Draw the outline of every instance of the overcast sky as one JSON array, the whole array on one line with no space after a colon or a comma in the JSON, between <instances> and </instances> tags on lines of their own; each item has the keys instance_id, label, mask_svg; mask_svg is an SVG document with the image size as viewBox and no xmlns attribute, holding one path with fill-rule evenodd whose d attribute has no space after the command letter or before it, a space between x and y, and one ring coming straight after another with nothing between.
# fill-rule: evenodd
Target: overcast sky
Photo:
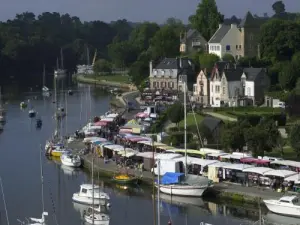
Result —
<instances>
[{"instance_id":1,"label":"overcast sky","mask_svg":"<svg viewBox=\"0 0 300 225\"><path fill-rule=\"evenodd\" d=\"M108 22L110 21L124 18L132 22L147 21L153 21L161 23L170 17L175 17L186 22L189 16L195 12L199 0L0 0L0 20L12 19L17 13L21 13L25 11L29 11L37 14L48 11L49 12L53 12L68 13L73 16L77 16L82 20L88 21L93 20L100 20ZM227 18L235 15L242 18L248 10L258 15L261 15L265 12L272 16L272 9L271 5L277 0L216 0L220 12L224 14ZM300 11L300 0L284 0L287 11L294 12Z\"/></svg>"}]
</instances>

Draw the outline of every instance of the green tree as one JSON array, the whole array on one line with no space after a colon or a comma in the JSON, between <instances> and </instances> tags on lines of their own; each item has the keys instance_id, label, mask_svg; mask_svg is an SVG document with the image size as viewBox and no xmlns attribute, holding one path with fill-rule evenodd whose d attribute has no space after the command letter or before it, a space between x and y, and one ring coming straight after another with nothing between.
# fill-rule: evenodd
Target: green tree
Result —
<instances>
[{"instance_id":1,"label":"green tree","mask_svg":"<svg viewBox=\"0 0 300 225\"><path fill-rule=\"evenodd\" d=\"M272 19L267 22L261 27L260 44L262 55L265 58L270 59L274 63L277 61L281 61L290 60L295 53L300 51L300 24L293 21L276 19Z\"/></svg>"},{"instance_id":2,"label":"green tree","mask_svg":"<svg viewBox=\"0 0 300 225\"><path fill-rule=\"evenodd\" d=\"M289 134L289 141L292 148L293 148L297 155L297 158L299 158L300 154L300 124L298 123L294 125L293 125Z\"/></svg>"},{"instance_id":3,"label":"green tree","mask_svg":"<svg viewBox=\"0 0 300 225\"><path fill-rule=\"evenodd\" d=\"M220 60L219 56L218 56L214 54L204 53L199 56L199 60L201 68L206 68L207 70L211 70L214 66L216 62L220 61Z\"/></svg>"},{"instance_id":4,"label":"green tree","mask_svg":"<svg viewBox=\"0 0 300 225\"><path fill-rule=\"evenodd\" d=\"M151 40L151 51L153 59L157 59L161 57L175 57L179 55L179 47L178 47L180 43L179 36L174 30L172 26L164 26L157 32Z\"/></svg>"},{"instance_id":5,"label":"green tree","mask_svg":"<svg viewBox=\"0 0 300 225\"><path fill-rule=\"evenodd\" d=\"M272 8L275 14L281 14L285 12L285 4L281 1L276 1L272 6Z\"/></svg>"},{"instance_id":6,"label":"green tree","mask_svg":"<svg viewBox=\"0 0 300 225\"><path fill-rule=\"evenodd\" d=\"M167 113L168 117L171 122L176 124L177 125L178 125L180 121L184 118L184 109L183 105L179 102L175 103L169 108Z\"/></svg>"},{"instance_id":7,"label":"green tree","mask_svg":"<svg viewBox=\"0 0 300 225\"><path fill-rule=\"evenodd\" d=\"M98 60L94 63L93 70L97 73L110 73L112 72L112 68L111 63L104 59L100 59Z\"/></svg>"},{"instance_id":8,"label":"green tree","mask_svg":"<svg viewBox=\"0 0 300 225\"><path fill-rule=\"evenodd\" d=\"M283 64L283 66L280 71L279 74L279 82L281 86L284 90L292 90L295 86L297 79L298 78L300 74L299 73L300 71L294 63L288 61Z\"/></svg>"},{"instance_id":9,"label":"green tree","mask_svg":"<svg viewBox=\"0 0 300 225\"><path fill-rule=\"evenodd\" d=\"M224 17L218 10L217 5L215 0L203 0L198 4L197 9L195 14L189 17L189 21L192 27L200 32L204 38L208 41L213 35L218 28L219 24L223 23Z\"/></svg>"},{"instance_id":10,"label":"green tree","mask_svg":"<svg viewBox=\"0 0 300 225\"><path fill-rule=\"evenodd\" d=\"M226 53L222 58L223 61L232 62L232 63L236 62L236 61L233 55L231 54Z\"/></svg>"}]
</instances>

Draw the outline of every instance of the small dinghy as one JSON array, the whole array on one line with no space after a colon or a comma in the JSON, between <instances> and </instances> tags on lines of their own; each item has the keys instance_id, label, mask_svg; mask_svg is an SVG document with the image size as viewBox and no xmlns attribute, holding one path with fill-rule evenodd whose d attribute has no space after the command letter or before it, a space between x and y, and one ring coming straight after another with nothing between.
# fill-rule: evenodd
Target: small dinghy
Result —
<instances>
[{"instance_id":1,"label":"small dinghy","mask_svg":"<svg viewBox=\"0 0 300 225\"><path fill-rule=\"evenodd\" d=\"M40 118L36 120L36 128L41 128L42 126L42 118L41 120Z\"/></svg>"},{"instance_id":2,"label":"small dinghy","mask_svg":"<svg viewBox=\"0 0 300 225\"><path fill-rule=\"evenodd\" d=\"M100 187L96 185L92 186L91 184L83 184L81 185L80 186L80 191L76 193L74 193L72 199L73 201L81 204L90 205L99 205L105 205L106 207L108 200L109 202L110 198L108 194L99 190ZM94 196L94 200L93 198Z\"/></svg>"},{"instance_id":3,"label":"small dinghy","mask_svg":"<svg viewBox=\"0 0 300 225\"><path fill-rule=\"evenodd\" d=\"M80 167L81 165L81 158L77 155L75 155L70 152L67 152L61 155L61 161L63 165L71 167Z\"/></svg>"},{"instance_id":4,"label":"small dinghy","mask_svg":"<svg viewBox=\"0 0 300 225\"><path fill-rule=\"evenodd\" d=\"M48 212L43 212L42 214L42 218L38 219L40 218L31 218L27 219L26 217L27 222L24 222L18 219L17 221L21 223L21 224L28 225L46 225L46 221L45 216L48 216Z\"/></svg>"},{"instance_id":5,"label":"small dinghy","mask_svg":"<svg viewBox=\"0 0 300 225\"><path fill-rule=\"evenodd\" d=\"M29 110L29 114L28 112L30 118L34 118L36 115L36 111L33 109Z\"/></svg>"}]
</instances>

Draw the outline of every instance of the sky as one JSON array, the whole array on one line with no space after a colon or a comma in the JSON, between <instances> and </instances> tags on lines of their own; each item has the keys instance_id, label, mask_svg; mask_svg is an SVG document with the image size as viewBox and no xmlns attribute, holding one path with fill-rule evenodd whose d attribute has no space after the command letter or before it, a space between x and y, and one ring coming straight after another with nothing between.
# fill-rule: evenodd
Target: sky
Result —
<instances>
[{"instance_id":1,"label":"sky","mask_svg":"<svg viewBox=\"0 0 300 225\"><path fill-rule=\"evenodd\" d=\"M21 13L27 11L37 14L44 12L53 12L68 13L72 16L77 16L84 21L99 20L107 22L114 21L120 19L126 19L133 22L152 21L162 23L168 18L173 17L180 19L185 22L187 22L190 15L195 13L198 3L202 0L0 0L0 20L3 21L14 18L17 13ZM227 17L234 15L242 17L249 11L260 16L267 11L268 15L273 15L272 4L277 0L216 0L220 12ZM283 0L286 6L286 11L293 12L300 12L300 4L299 0Z\"/></svg>"}]
</instances>

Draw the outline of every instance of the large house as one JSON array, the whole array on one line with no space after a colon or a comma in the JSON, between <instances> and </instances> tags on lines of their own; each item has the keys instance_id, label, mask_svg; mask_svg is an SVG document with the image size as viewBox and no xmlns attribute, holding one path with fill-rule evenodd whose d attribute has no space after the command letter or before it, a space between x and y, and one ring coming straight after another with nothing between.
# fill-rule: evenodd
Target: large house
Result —
<instances>
[{"instance_id":1,"label":"large house","mask_svg":"<svg viewBox=\"0 0 300 225\"><path fill-rule=\"evenodd\" d=\"M264 98L264 92L268 89L270 85L270 81L265 68L235 68L233 69L224 69L223 74L216 73L211 77L210 86L210 105L213 107L231 106L229 107L244 105L255 105L263 102Z\"/></svg>"},{"instance_id":2,"label":"large house","mask_svg":"<svg viewBox=\"0 0 300 225\"><path fill-rule=\"evenodd\" d=\"M194 52L203 51L207 51L207 42L205 39L197 30L193 29L189 29L189 30L185 32L180 34L180 52L185 54L189 54Z\"/></svg>"},{"instance_id":3,"label":"large house","mask_svg":"<svg viewBox=\"0 0 300 225\"><path fill-rule=\"evenodd\" d=\"M221 59L226 54L231 54L237 59L247 56L248 57L252 57L256 56L260 57L259 38L261 25L269 18L253 17L249 11L240 24L220 24L217 30L211 38L208 43L209 47L208 48L209 53L218 55Z\"/></svg>"},{"instance_id":4,"label":"large house","mask_svg":"<svg viewBox=\"0 0 300 225\"><path fill-rule=\"evenodd\" d=\"M190 59L186 58L163 58L158 64L154 66L152 61L150 61L149 66L149 73L150 89L155 90L182 90L182 86L180 80L182 76L188 80L186 80L188 87L192 85L195 81L196 74L195 71L195 67L193 63Z\"/></svg>"}]
</instances>

